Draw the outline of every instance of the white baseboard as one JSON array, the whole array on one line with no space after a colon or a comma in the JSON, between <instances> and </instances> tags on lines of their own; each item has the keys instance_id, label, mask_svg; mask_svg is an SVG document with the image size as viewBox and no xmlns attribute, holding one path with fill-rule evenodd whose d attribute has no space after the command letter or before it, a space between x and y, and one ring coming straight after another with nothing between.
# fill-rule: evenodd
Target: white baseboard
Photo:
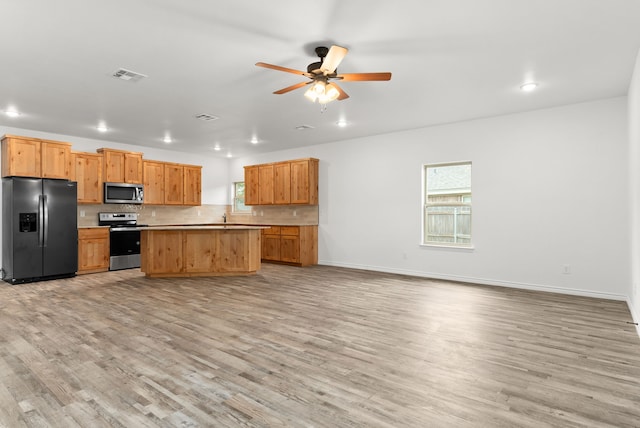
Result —
<instances>
[{"instance_id":1,"label":"white baseboard","mask_svg":"<svg viewBox=\"0 0 640 428\"><path fill-rule=\"evenodd\" d=\"M445 280L485 285L498 286L530 290L550 292L572 295L623 301L629 302L628 296L612 293L601 292L536 284L506 281L500 280L454 275L433 273L421 271L417 271L384 267L326 261L319 261L319 265L324 265L390 273Z\"/></svg>"},{"instance_id":2,"label":"white baseboard","mask_svg":"<svg viewBox=\"0 0 640 428\"><path fill-rule=\"evenodd\" d=\"M636 330L639 337L640 335L640 312L638 312L639 308L635 308L630 298L627 299L627 304L631 313L632 319L635 324Z\"/></svg>"}]
</instances>

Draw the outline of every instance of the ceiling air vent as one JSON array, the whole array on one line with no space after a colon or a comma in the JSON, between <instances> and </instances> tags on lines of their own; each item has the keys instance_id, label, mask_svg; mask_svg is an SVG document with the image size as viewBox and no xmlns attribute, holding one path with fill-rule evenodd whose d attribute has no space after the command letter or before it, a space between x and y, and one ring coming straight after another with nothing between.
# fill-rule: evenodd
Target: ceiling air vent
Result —
<instances>
[{"instance_id":1,"label":"ceiling air vent","mask_svg":"<svg viewBox=\"0 0 640 428\"><path fill-rule=\"evenodd\" d=\"M113 73L112 76L119 79L127 81L131 81L136 82L142 79L147 77L146 75L129 70L122 68L120 68Z\"/></svg>"},{"instance_id":2,"label":"ceiling air vent","mask_svg":"<svg viewBox=\"0 0 640 428\"><path fill-rule=\"evenodd\" d=\"M204 121L211 121L219 119L217 116L212 115L202 113L204 114L199 114L195 116L198 119Z\"/></svg>"}]
</instances>

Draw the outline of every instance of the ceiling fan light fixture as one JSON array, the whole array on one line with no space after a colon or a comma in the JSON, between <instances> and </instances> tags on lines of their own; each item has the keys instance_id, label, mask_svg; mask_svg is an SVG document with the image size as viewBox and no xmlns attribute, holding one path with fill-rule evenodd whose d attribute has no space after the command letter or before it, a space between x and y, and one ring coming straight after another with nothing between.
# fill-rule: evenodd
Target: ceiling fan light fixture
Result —
<instances>
[{"instance_id":1,"label":"ceiling fan light fixture","mask_svg":"<svg viewBox=\"0 0 640 428\"><path fill-rule=\"evenodd\" d=\"M332 84L328 84L325 88L325 91L323 95L319 97L319 101L321 104L325 104L336 99L337 99L340 94L336 87Z\"/></svg>"},{"instance_id":2,"label":"ceiling fan light fixture","mask_svg":"<svg viewBox=\"0 0 640 428\"><path fill-rule=\"evenodd\" d=\"M304 96L312 102L314 102L317 100L318 96L313 87L312 87L305 91L305 92Z\"/></svg>"}]
</instances>

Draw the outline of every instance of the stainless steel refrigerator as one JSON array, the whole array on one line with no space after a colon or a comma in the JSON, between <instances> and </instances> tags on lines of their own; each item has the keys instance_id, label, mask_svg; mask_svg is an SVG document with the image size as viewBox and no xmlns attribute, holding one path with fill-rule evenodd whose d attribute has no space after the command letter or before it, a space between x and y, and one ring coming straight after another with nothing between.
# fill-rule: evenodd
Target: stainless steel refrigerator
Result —
<instances>
[{"instance_id":1,"label":"stainless steel refrigerator","mask_svg":"<svg viewBox=\"0 0 640 428\"><path fill-rule=\"evenodd\" d=\"M9 177L2 179L2 279L12 284L74 276L77 271L78 252L77 247L77 182L65 180Z\"/></svg>"}]
</instances>

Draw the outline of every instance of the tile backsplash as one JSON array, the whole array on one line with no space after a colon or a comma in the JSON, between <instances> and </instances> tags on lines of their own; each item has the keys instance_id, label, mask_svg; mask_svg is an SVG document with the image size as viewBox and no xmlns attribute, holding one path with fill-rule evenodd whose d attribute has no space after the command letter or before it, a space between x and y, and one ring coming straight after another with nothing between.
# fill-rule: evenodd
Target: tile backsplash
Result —
<instances>
[{"instance_id":1,"label":"tile backsplash","mask_svg":"<svg viewBox=\"0 0 640 428\"><path fill-rule=\"evenodd\" d=\"M78 208L78 227L98 226L98 212L134 212L139 214L137 223L152 225L183 224L199 224L222 223L224 214L226 214L228 223L254 224L291 225L318 225L318 206L260 206L252 207L251 213L232 213L230 205L173 206L138 205L126 204L80 204Z\"/></svg>"}]
</instances>

